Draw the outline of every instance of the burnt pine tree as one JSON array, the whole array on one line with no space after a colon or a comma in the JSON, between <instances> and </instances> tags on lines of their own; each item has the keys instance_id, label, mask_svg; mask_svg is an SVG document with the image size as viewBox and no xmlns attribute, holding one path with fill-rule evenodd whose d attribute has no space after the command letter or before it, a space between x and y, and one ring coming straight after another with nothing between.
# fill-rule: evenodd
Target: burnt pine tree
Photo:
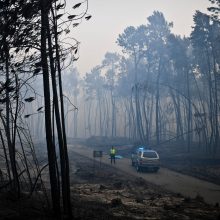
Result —
<instances>
[{"instance_id":1,"label":"burnt pine tree","mask_svg":"<svg viewBox=\"0 0 220 220\"><path fill-rule=\"evenodd\" d=\"M18 175L18 164L16 164L16 146L15 146L18 129L17 125L18 121L18 117L20 117L21 103L20 90L23 84L20 82L19 73L25 72L22 67L26 65L30 67L28 63L29 57L27 53L30 48L28 41L29 37L33 31L31 22L32 16L30 17L25 14L25 7L29 4L24 1L1 1L0 4L0 26L1 30L0 39L0 45L1 51L0 58L1 66L2 78L5 77L5 80L1 80L1 90L2 96L1 103L3 108L6 108L1 110L0 118L4 128L4 135L1 131L1 138L2 142L5 147L4 152L6 160L9 179L13 186L15 193L16 191L19 197L20 185ZM20 50L26 55L24 56L18 56ZM6 136L6 141L4 140L4 136Z\"/></svg>"},{"instance_id":2,"label":"burnt pine tree","mask_svg":"<svg viewBox=\"0 0 220 220\"><path fill-rule=\"evenodd\" d=\"M50 6L49 2L44 0L40 0L41 18L41 60L43 75L44 100L45 108L45 117L46 137L47 147L49 166L50 180L51 188L51 192L53 207L55 213L58 218L59 218L61 214L60 205L60 198L59 179L57 170L56 157L55 144L53 141L52 127L51 104L50 88L49 73L47 55L47 23Z\"/></svg>"},{"instance_id":3,"label":"burnt pine tree","mask_svg":"<svg viewBox=\"0 0 220 220\"><path fill-rule=\"evenodd\" d=\"M146 37L145 39L146 27L143 25L136 28L131 26L126 28L122 34L120 34L117 40L118 45L122 47L124 52L128 53L132 58L133 62L134 82L133 89L134 93L135 109L136 127L135 125L136 130L135 135L136 140L141 140L142 143L144 143L144 136L142 120L140 106L139 98L138 85L138 72L139 72L138 68L141 60L143 59L146 48Z\"/></svg>"},{"instance_id":4,"label":"burnt pine tree","mask_svg":"<svg viewBox=\"0 0 220 220\"><path fill-rule=\"evenodd\" d=\"M62 42L59 41L59 35L62 35L63 31L62 27L60 25L68 23L68 27L74 21L82 19L86 15L88 7L88 1L85 1L86 5L86 9L85 12L79 15L69 15L67 20L58 24L57 20L64 15L62 14L57 14L58 9L64 9L65 3L56 5L56 1L48 1L40 1L41 17L41 62L43 73L44 90L45 100L45 120L47 144L48 156L50 172L52 198L53 204L53 209L59 218L61 212L60 203L60 193L59 168L60 167L61 181L61 187L63 206L62 204L64 215L69 217L67 218L72 218L70 191L69 162L67 148L64 111L63 96L61 72L61 59L64 60L67 56L73 52L76 54L78 43L77 40L74 45L72 45L68 48L64 48L64 52L61 53L62 47ZM53 133L54 126L52 120L52 112L55 116L56 128L59 146L60 164L61 165L57 166L54 135L55 137L55 132ZM52 87L53 107L50 99L51 98L50 91L50 84ZM74 9L79 7L82 3L79 3L72 7ZM65 34L69 34L70 30L65 28ZM72 61L76 60L74 54L71 58ZM86 21L92 17L87 14ZM73 23L74 28L78 23ZM51 75L51 85L50 82L50 77Z\"/></svg>"}]
</instances>

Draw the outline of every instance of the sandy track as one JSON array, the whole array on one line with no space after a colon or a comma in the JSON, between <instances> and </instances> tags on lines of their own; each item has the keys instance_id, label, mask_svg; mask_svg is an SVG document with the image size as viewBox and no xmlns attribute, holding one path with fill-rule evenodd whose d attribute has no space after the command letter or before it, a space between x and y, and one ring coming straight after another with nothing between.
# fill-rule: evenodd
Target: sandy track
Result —
<instances>
[{"instance_id":1,"label":"sandy track","mask_svg":"<svg viewBox=\"0 0 220 220\"><path fill-rule=\"evenodd\" d=\"M158 173L138 173L135 168L131 166L131 162L130 159L125 158L117 160L115 165L111 165L117 169L121 170L129 175L137 177L141 177L147 181L154 184L160 186L165 189L176 193L180 193L185 196L193 198L198 195L202 196L207 203L213 204L220 203L220 185L218 185L189 176L178 173L165 168L161 168ZM93 150L87 147L79 145L69 145L70 154L74 152L74 151L80 154L89 158L93 158ZM110 160L108 159L108 155L104 153L100 163L110 164Z\"/></svg>"}]
</instances>

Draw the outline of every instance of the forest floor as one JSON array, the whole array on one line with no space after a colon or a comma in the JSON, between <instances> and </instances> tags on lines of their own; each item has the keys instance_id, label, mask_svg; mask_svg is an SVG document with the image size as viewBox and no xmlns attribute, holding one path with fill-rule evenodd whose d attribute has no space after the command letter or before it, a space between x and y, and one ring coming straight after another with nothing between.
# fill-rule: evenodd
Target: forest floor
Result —
<instances>
[{"instance_id":1,"label":"forest floor","mask_svg":"<svg viewBox=\"0 0 220 220\"><path fill-rule=\"evenodd\" d=\"M104 164L86 157L70 151L71 185L71 194L74 219L84 220L89 219L111 219L123 219L127 220L132 219L147 219L188 220L220 220L220 209L219 204L212 205L205 203L203 197L198 195L194 198L190 197L185 197L178 193L173 193L149 182L140 177L132 177L127 173L121 171L110 165ZM24 192L21 200L16 200L13 195L7 192L0 192L0 220L19 219L31 219L36 220L45 219L54 219L48 209L48 205L42 191L40 187L30 199ZM45 170L43 177L44 178L46 187L48 187L48 171ZM127 151L125 147L123 151L125 155ZM163 160L169 160L169 157Z\"/></svg>"},{"instance_id":2,"label":"forest floor","mask_svg":"<svg viewBox=\"0 0 220 220\"><path fill-rule=\"evenodd\" d=\"M72 190L74 198L74 215L79 219L168 219L166 220L178 219L182 220L187 219L209 220L220 219L220 208L215 206L206 204L200 196L194 197L196 198L185 197L179 194L172 193L161 187L156 186L146 181L140 177L132 177L129 175L114 168L114 166L108 165L86 158L76 154L74 156L75 160L73 165L76 169L72 178L73 186Z\"/></svg>"},{"instance_id":3,"label":"forest floor","mask_svg":"<svg viewBox=\"0 0 220 220\"><path fill-rule=\"evenodd\" d=\"M211 182L220 185L220 153L219 153L214 156L210 154L206 153L197 153L201 150L194 148L190 153L186 153L186 149L182 150L179 148L180 149L173 150L168 147L166 147L157 150L160 152L161 156L161 162L164 166L168 168L184 174L193 176L197 178Z\"/></svg>"}]
</instances>

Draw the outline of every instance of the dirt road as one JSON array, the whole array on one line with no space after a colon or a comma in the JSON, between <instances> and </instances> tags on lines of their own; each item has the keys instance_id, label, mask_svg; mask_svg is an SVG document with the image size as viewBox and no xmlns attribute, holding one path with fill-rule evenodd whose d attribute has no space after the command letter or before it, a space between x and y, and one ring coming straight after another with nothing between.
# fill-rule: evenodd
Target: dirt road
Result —
<instances>
[{"instance_id":1,"label":"dirt road","mask_svg":"<svg viewBox=\"0 0 220 220\"><path fill-rule=\"evenodd\" d=\"M204 198L207 203L213 204L220 203L220 185L218 185L201 180L185 175L175 172L165 168L161 168L158 173L138 173L135 168L131 166L131 162L128 158L123 158L116 161L116 165L111 165L116 168L132 176L141 177L147 181L162 187L167 190L177 193L180 193L185 196L193 198L199 195ZM78 145L69 145L70 154L74 152L74 151L86 157L93 158L93 150L87 147ZM104 153L100 163L110 164L110 160L108 159L108 155Z\"/></svg>"}]
</instances>

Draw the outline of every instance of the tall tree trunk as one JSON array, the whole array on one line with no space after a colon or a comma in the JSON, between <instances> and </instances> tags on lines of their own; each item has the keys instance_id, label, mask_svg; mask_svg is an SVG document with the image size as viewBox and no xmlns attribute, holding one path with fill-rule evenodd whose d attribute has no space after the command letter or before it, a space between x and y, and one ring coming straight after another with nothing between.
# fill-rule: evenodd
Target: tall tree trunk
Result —
<instances>
[{"instance_id":1,"label":"tall tree trunk","mask_svg":"<svg viewBox=\"0 0 220 220\"><path fill-rule=\"evenodd\" d=\"M217 77L216 62L214 54L213 55L214 62L213 66L214 72L213 70L214 78L214 116L215 132L215 140L214 144L213 155L215 156L217 149L217 148L219 145L219 130L218 115L219 117L218 112L218 90Z\"/></svg>"},{"instance_id":2,"label":"tall tree trunk","mask_svg":"<svg viewBox=\"0 0 220 220\"><path fill-rule=\"evenodd\" d=\"M69 169L67 168L66 161L66 148L64 145L63 130L62 132L63 127L61 126L61 122L59 106L58 96L56 78L55 64L53 56L52 43L50 30L49 21L47 17L47 36L48 40L49 56L50 60L51 76L53 93L55 112L56 123L58 138L60 155L61 175L62 194L63 202L64 213L68 215L70 214L70 218L72 216L71 211L71 206L69 198L70 187L68 183L68 176L66 172L69 172ZM65 128L65 124L64 122L64 126ZM68 163L68 158L67 161Z\"/></svg>"},{"instance_id":3,"label":"tall tree trunk","mask_svg":"<svg viewBox=\"0 0 220 220\"><path fill-rule=\"evenodd\" d=\"M45 116L46 139L47 144L47 148L49 167L50 182L51 188L51 194L52 198L53 210L55 214L58 219L61 217L60 200L59 178L57 174L56 165L56 156L55 145L53 141L52 129L51 112L50 89L49 74L47 58L47 31L46 26L47 28L48 10L49 10L48 6L49 6L47 1L43 0L41 0L41 5L40 3L41 11L41 59L43 74L43 82L44 94Z\"/></svg>"},{"instance_id":4,"label":"tall tree trunk","mask_svg":"<svg viewBox=\"0 0 220 220\"><path fill-rule=\"evenodd\" d=\"M135 92L134 90L135 94L135 106L136 122L136 128L137 128L136 132L137 132L136 136L137 140L142 142L143 144L144 140L143 133L143 128L141 118L140 104L139 99L139 92L137 76L138 71L137 67L138 69L138 63L137 56L138 55L134 54L134 63L135 79L135 88L134 86Z\"/></svg>"},{"instance_id":5,"label":"tall tree trunk","mask_svg":"<svg viewBox=\"0 0 220 220\"><path fill-rule=\"evenodd\" d=\"M149 142L149 121L147 116L146 103L147 95L145 94L144 96L142 106L143 104L143 112L145 123L145 129L146 133L145 138L146 138L145 142L148 146Z\"/></svg>"},{"instance_id":6,"label":"tall tree trunk","mask_svg":"<svg viewBox=\"0 0 220 220\"><path fill-rule=\"evenodd\" d=\"M6 40L4 46L5 58L6 76L6 85L7 83L6 92L6 122L5 129L8 146L11 165L12 174L13 178L13 189L17 194L18 198L20 195L20 187L17 169L16 164L15 144L12 140L12 138L11 129L13 128L12 123L13 119L9 116L11 115L10 112L11 112L10 107L9 90L8 90L10 82L9 71L9 50Z\"/></svg>"},{"instance_id":7,"label":"tall tree trunk","mask_svg":"<svg viewBox=\"0 0 220 220\"><path fill-rule=\"evenodd\" d=\"M0 130L0 137L4 153L5 160L7 171L8 176L9 178L9 182L11 182L11 176L9 162L6 148L3 136L1 129ZM1 115L0 117L2 117Z\"/></svg>"},{"instance_id":8,"label":"tall tree trunk","mask_svg":"<svg viewBox=\"0 0 220 220\"><path fill-rule=\"evenodd\" d=\"M156 84L156 108L155 106L156 110L155 108L156 114L156 143L159 144L160 140L160 122L159 113L160 115L159 108L159 104L160 92L160 88L159 84L161 71L161 60L159 60L158 72Z\"/></svg>"},{"instance_id":9,"label":"tall tree trunk","mask_svg":"<svg viewBox=\"0 0 220 220\"><path fill-rule=\"evenodd\" d=\"M186 82L187 86L187 91L188 103L187 120L188 118L187 123L187 128L188 132L187 137L187 150L189 154L190 150L190 146L192 141L192 112L191 101L190 84L189 75L190 71L187 69L186 75L187 77L187 84Z\"/></svg>"}]
</instances>

